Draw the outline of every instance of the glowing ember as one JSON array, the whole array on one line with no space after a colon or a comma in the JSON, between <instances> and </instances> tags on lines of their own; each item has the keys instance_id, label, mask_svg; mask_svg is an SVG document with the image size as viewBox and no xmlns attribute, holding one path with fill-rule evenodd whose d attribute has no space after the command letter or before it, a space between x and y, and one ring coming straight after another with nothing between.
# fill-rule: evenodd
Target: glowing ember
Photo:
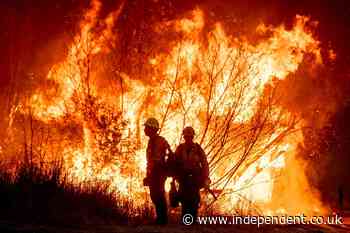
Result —
<instances>
[{"instance_id":1,"label":"glowing ember","mask_svg":"<svg viewBox=\"0 0 350 233\"><path fill-rule=\"evenodd\" d=\"M313 56L315 63L322 64L318 42L306 27L309 18L302 16L296 16L295 26L289 31L283 25L275 28L261 24L257 29L257 34L269 36L252 45L247 39L230 37L225 31L222 24L217 23L214 28L203 36L205 24L204 13L197 8L186 17L157 27L170 30L180 35L176 42L169 43L168 52L158 54L145 58L145 64L155 71L151 74L143 74L142 80L132 76L126 71L118 73L122 80L122 89L107 91L100 91L98 83L104 81L97 71L92 71L92 62L98 62L98 57L112 52L109 46L115 42L117 36L112 31L122 7L110 14L102 21L97 21L102 3L94 0L80 25L80 32L76 35L65 60L53 66L46 77L57 85L56 92L47 92L45 87L38 89L26 104L31 107L35 118L48 124L59 122L64 125L67 118L82 128L81 143L72 143L63 152L65 167L75 181L109 181L121 195L143 205L145 188L141 185L145 172L145 153L146 139L142 132L142 124L148 116L154 116L162 122L161 134L171 142L174 150L181 138L181 130L186 125L192 125L196 128L197 141L201 143L207 152L211 167L211 176L214 188L224 190L223 196L218 202L218 209L229 212L241 196L266 207L266 211L279 211L277 206L270 204L275 201L275 183L280 181L274 178L284 170L291 176L302 173L302 169L297 168L295 155L298 144L304 139L299 136L291 136L290 131L298 126L293 120L294 115L271 100L267 87L274 88L273 79L283 80L290 74L297 71L306 54ZM292 203L283 210L292 213L315 206L322 212L322 205L317 202L317 197L312 193L304 193L304 202ZM308 183L302 174L291 188L281 192L302 190ZM98 22L100 30L96 31Z\"/></svg>"}]
</instances>

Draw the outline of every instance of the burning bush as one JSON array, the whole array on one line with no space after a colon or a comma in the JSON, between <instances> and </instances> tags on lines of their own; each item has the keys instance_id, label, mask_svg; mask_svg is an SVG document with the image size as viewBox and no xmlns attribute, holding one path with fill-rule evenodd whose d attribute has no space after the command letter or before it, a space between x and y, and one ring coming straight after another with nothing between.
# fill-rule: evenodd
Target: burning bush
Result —
<instances>
[{"instance_id":1,"label":"burning bush","mask_svg":"<svg viewBox=\"0 0 350 233\"><path fill-rule=\"evenodd\" d=\"M310 69L323 65L319 42L311 31L316 24L308 17L297 15L293 26L288 29L283 25L274 27L261 23L250 37L232 36L225 30L224 22L206 23L204 11L197 8L179 17L152 25L150 43L143 43L143 27L133 29L131 43L123 43L116 23L123 12L124 2L115 10L102 13L102 3L97 0L92 0L79 25L79 29L68 47L66 56L50 68L45 78L33 79L34 85L29 87L28 93L15 95L8 122L8 138L1 146L1 155L9 161L23 161L27 164L35 164L34 169L40 177L52 160L62 161L62 170L68 175L61 181L51 171L44 180L56 179L57 188L68 179L73 186L96 181L109 183L108 187L96 186L108 190L108 195L99 189L86 193L109 196L115 191L116 197L139 207L147 206L147 190L141 185L145 172L145 137L141 134L143 121L151 115L161 120L161 132L174 148L180 141L183 127L190 124L196 129L198 141L204 149L208 157L213 188L220 190L220 196L214 207L218 212L231 213L243 198L261 207L263 213L283 213L296 214L307 210L313 213L326 211L318 199L317 193L310 189L301 164L296 155L304 139L302 131L305 126L305 119L282 103L283 95L289 87L281 85L301 68ZM290 192L294 193L294 203L289 202ZM22 177L26 177L22 170L15 171ZM37 174L29 172L35 181ZM73 187L72 195L78 191Z\"/></svg>"}]
</instances>

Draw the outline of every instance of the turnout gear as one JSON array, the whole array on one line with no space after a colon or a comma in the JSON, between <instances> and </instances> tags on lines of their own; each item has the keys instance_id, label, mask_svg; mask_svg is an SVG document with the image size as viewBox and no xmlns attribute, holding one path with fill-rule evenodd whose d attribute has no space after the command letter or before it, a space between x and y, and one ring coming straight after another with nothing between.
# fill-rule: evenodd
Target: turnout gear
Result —
<instances>
[{"instance_id":1,"label":"turnout gear","mask_svg":"<svg viewBox=\"0 0 350 233\"><path fill-rule=\"evenodd\" d=\"M164 187L166 179L167 178L164 172L161 168L157 167L158 168L154 168L154 169L150 175L150 180L149 187L151 199L154 205L155 205L156 213L156 223L159 224L166 224L168 220L167 213L167 206Z\"/></svg>"},{"instance_id":2,"label":"turnout gear","mask_svg":"<svg viewBox=\"0 0 350 233\"><path fill-rule=\"evenodd\" d=\"M208 179L205 179L203 187L207 189L209 189L209 187L211 183L211 182L210 178L206 178Z\"/></svg>"},{"instance_id":3,"label":"turnout gear","mask_svg":"<svg viewBox=\"0 0 350 233\"><path fill-rule=\"evenodd\" d=\"M153 169L159 169L166 171L166 162L167 158L171 152L170 146L166 140L166 139L158 135L153 138L149 140L146 152L147 164L147 177L151 174Z\"/></svg>"},{"instance_id":4,"label":"turnout gear","mask_svg":"<svg viewBox=\"0 0 350 233\"><path fill-rule=\"evenodd\" d=\"M192 215L194 219L196 219L200 202L200 189L196 184L196 178L190 175L188 176L184 176L180 177L179 182L179 194L182 207L181 211L182 215L183 216L187 214L191 214Z\"/></svg>"},{"instance_id":5,"label":"turnout gear","mask_svg":"<svg viewBox=\"0 0 350 233\"><path fill-rule=\"evenodd\" d=\"M149 186L150 184L150 178L149 177L145 177L143 180L143 185L145 186Z\"/></svg>"},{"instance_id":6,"label":"turnout gear","mask_svg":"<svg viewBox=\"0 0 350 233\"><path fill-rule=\"evenodd\" d=\"M155 207L157 216L156 221L157 224L166 224L168 219L167 218L167 206L164 187L167 176L167 169L166 165L167 157L172 153L169 145L165 138L159 136L157 132L153 130L153 131L146 130L147 126L154 129L159 130L159 125L157 120L153 118L149 118L144 125L146 126L145 131L146 135L149 136L149 141L147 147L146 157L147 159L147 172L146 176L143 181L145 186L149 186L151 199Z\"/></svg>"},{"instance_id":7,"label":"turnout gear","mask_svg":"<svg viewBox=\"0 0 350 233\"><path fill-rule=\"evenodd\" d=\"M179 196L182 206L182 215L190 214L196 219L197 214L200 202L200 194L199 192L201 188L209 186L210 182L209 175L209 168L205 153L199 144L191 141L180 144L177 148L174 157L174 163L173 163L175 175L176 178L179 183ZM183 132L184 137L185 135L194 136L194 130L190 127L186 127Z\"/></svg>"},{"instance_id":8,"label":"turnout gear","mask_svg":"<svg viewBox=\"0 0 350 233\"><path fill-rule=\"evenodd\" d=\"M175 153L175 158L177 165L177 169L184 175L192 175L196 182L196 183L200 188L204 186L205 181L209 178L209 168L205 153L201 147L198 143L194 143L191 145L187 145L184 143L178 146Z\"/></svg>"},{"instance_id":9,"label":"turnout gear","mask_svg":"<svg viewBox=\"0 0 350 233\"><path fill-rule=\"evenodd\" d=\"M169 192L169 196L170 206L174 208L178 207L179 205L179 195L176 185L174 178L171 183L171 187Z\"/></svg>"}]
</instances>

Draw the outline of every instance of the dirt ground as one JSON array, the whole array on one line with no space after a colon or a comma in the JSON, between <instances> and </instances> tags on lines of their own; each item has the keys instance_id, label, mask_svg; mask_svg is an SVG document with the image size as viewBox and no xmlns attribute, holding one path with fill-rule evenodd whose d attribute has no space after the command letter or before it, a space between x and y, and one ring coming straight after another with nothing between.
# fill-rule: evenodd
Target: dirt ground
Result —
<instances>
[{"instance_id":1,"label":"dirt ground","mask_svg":"<svg viewBox=\"0 0 350 233\"><path fill-rule=\"evenodd\" d=\"M165 226L160 226L148 224L144 225L90 225L68 226L30 225L32 224L21 224L10 222L5 222L0 220L0 233L130 233L128 232L137 233L212 233L210 232L217 233L350 233L350 210L342 213L344 225L264 225L259 227L255 225L194 225L188 226L177 224L173 222Z\"/></svg>"},{"instance_id":2,"label":"dirt ground","mask_svg":"<svg viewBox=\"0 0 350 233\"><path fill-rule=\"evenodd\" d=\"M341 233L350 233L350 225L334 226L307 226L303 225L283 226L274 225L259 227L252 225L242 225L220 226L201 226L197 225L193 226L185 226L172 224L165 226L146 225L142 226L128 226L106 225L97 226L95 225L90 225L70 227L58 226L60 227L46 226L19 225L1 222L0 225L0 232L3 233L125 233L130 232L163 233L207 233L211 232L218 233L261 233L259 232L268 233Z\"/></svg>"}]
</instances>

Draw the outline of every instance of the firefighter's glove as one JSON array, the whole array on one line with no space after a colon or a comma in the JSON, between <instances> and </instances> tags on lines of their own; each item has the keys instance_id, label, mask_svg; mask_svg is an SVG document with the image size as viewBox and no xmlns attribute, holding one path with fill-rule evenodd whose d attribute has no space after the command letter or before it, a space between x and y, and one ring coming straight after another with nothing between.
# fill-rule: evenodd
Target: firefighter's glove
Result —
<instances>
[{"instance_id":1,"label":"firefighter's glove","mask_svg":"<svg viewBox=\"0 0 350 233\"><path fill-rule=\"evenodd\" d=\"M204 182L204 188L209 188L211 183L211 182L210 178L206 178Z\"/></svg>"},{"instance_id":2,"label":"firefighter's glove","mask_svg":"<svg viewBox=\"0 0 350 233\"><path fill-rule=\"evenodd\" d=\"M143 180L143 185L145 186L149 186L150 184L150 178L149 177L145 177Z\"/></svg>"}]
</instances>

